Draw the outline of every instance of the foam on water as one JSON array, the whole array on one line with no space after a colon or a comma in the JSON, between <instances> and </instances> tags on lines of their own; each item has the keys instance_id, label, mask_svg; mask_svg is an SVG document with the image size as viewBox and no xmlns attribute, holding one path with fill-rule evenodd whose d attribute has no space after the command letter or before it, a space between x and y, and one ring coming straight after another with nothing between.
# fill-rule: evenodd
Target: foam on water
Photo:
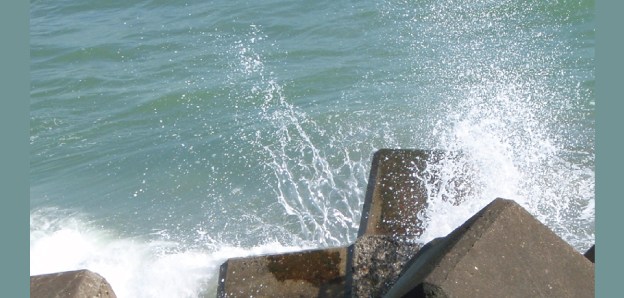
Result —
<instances>
[{"instance_id":1,"label":"foam on water","mask_svg":"<svg viewBox=\"0 0 624 298\"><path fill-rule=\"evenodd\" d=\"M86 268L105 276L119 297L215 297L219 266L228 258L352 244L357 234L372 155L380 148L444 149L450 156L418 176L429 183L429 207L421 216L427 220L422 242L447 234L496 197L515 200L578 250L588 249L594 238L593 120L583 112L584 101L594 106L591 66L592 35L586 32L592 18L577 27L572 21L584 10L558 3L483 0L472 3L395 1L362 3L355 10L338 11L329 5L311 14L308 8L289 4L268 20L259 17L258 8L248 5L229 10L210 4L174 9L171 16L131 8L117 25L136 22L127 38L110 37L110 45L125 40L130 49L139 35L170 36L165 42L151 37L152 47L112 51L132 58L120 66L105 63L117 73L122 69L148 81L130 80L107 106L80 105L82 101L58 108L57 98L33 86L35 102L50 101L50 106L32 106L31 169L38 177L31 189L30 241L31 275ZM92 113L63 114L74 106L96 110L122 124L108 127L91 121ZM73 140L72 131L59 131L58 125L75 126L77 132L96 130L100 134ZM40 84L47 66L56 73L57 67L32 64L34 85ZM177 25L178 32L162 29L189 13L202 16ZM96 215L45 207L58 204L77 206ZM90 144L94 157L89 159L82 144ZM141 31L144 12L153 19ZM43 110L57 113L64 118L41 116ZM84 86L84 93L100 93L96 87ZM92 70L97 68L87 60L79 67ZM54 61L35 48L38 59ZM137 105L133 94L146 94ZM76 174L59 176L58 168ZM133 189L129 200L121 189ZM309 14L309 24L296 20ZM55 194L73 197L66 203ZM211 17L217 21L195 27ZM108 22L110 14L101 14L102 22ZM61 98L76 98L63 90ZM43 21L35 16L33 28ZM86 118L81 127L76 115ZM70 73L75 68L62 64ZM92 40L103 42L95 33ZM236 10L243 15L228 16ZM66 81L56 83L65 89Z\"/></svg>"},{"instance_id":2,"label":"foam on water","mask_svg":"<svg viewBox=\"0 0 624 298\"><path fill-rule=\"evenodd\" d=\"M34 275L82 269L88 269L104 276L111 285L118 297L215 297L218 274L220 265L230 258L298 251L310 247L292 246L284 246L276 242L269 242L246 248L224 243L209 243L210 250L187 250L178 243L169 241L147 241L137 238L130 239L118 238L111 232L94 227L83 220L81 215L56 209L33 211L30 216L30 274Z\"/></svg>"}]
</instances>

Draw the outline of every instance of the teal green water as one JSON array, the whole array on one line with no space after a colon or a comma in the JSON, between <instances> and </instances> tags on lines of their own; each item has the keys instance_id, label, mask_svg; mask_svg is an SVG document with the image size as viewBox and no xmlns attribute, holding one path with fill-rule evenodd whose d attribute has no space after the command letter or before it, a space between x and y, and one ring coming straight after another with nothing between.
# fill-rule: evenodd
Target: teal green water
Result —
<instances>
[{"instance_id":1,"label":"teal green water","mask_svg":"<svg viewBox=\"0 0 624 298\"><path fill-rule=\"evenodd\" d=\"M445 165L441 185L450 185L451 178L470 169L474 194L464 199L450 189L430 193L431 206L426 214L428 232L421 241L446 234L495 197L513 198L577 249L583 251L594 243L594 126L595 122L594 1L254 1L65 1L31 1L30 202L31 274L86 268L100 272L110 281L119 297L181 297L214 296L217 268L225 258L298 249L347 245L356 238L372 154L379 148L439 149L466 152L467 159L458 164Z\"/></svg>"}]
</instances>

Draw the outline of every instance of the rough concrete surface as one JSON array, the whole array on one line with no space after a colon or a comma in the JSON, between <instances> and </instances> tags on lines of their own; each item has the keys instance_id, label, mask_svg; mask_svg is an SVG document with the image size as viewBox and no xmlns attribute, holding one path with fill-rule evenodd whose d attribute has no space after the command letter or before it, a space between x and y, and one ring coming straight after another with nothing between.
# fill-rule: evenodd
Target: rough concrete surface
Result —
<instances>
[{"instance_id":1,"label":"rough concrete surface","mask_svg":"<svg viewBox=\"0 0 624 298\"><path fill-rule=\"evenodd\" d=\"M301 297L344 297L345 293L346 270L347 264L347 247L322 250L317 250L277 255L230 259L222 265L219 280L218 297Z\"/></svg>"},{"instance_id":2,"label":"rough concrete surface","mask_svg":"<svg viewBox=\"0 0 624 298\"><path fill-rule=\"evenodd\" d=\"M373 158L358 237L368 234L382 235L401 234L418 235L422 234L422 221L417 215L427 208L427 193L422 180L413 173L424 171L428 163L435 162L443 157L443 152L420 150L401 150L381 149L374 154Z\"/></svg>"},{"instance_id":3,"label":"rough concrete surface","mask_svg":"<svg viewBox=\"0 0 624 298\"><path fill-rule=\"evenodd\" d=\"M96 273L86 270L80 270L78 271L73 271L49 274L33 276L30 277L30 297L33 298L114 298L117 298L110 285L103 277Z\"/></svg>"},{"instance_id":4,"label":"rough concrete surface","mask_svg":"<svg viewBox=\"0 0 624 298\"><path fill-rule=\"evenodd\" d=\"M417 260L396 283L386 297L594 297L594 264L561 239L515 202L502 199L497 199L470 219L421 256L422 260Z\"/></svg>"},{"instance_id":5,"label":"rough concrete surface","mask_svg":"<svg viewBox=\"0 0 624 298\"><path fill-rule=\"evenodd\" d=\"M583 256L512 200L497 199L483 209L446 237L438 238L423 246L416 241L423 231L422 218L427 206L427 197L441 191L435 181L440 175L435 166L457 158L465 158L460 154L450 154L439 151L382 149L374 154L357 241L348 247L308 251L277 255L230 259L221 266L217 297L297 297L304 298L327 297L384 297L388 298L419 297L594 297L594 246ZM116 297L110 286L102 276L86 270L31 276L31 298L51 298ZM445 187L452 187L466 194L471 193L470 178L471 169L458 169ZM461 194L453 203L459 204L463 198Z\"/></svg>"},{"instance_id":6,"label":"rough concrete surface","mask_svg":"<svg viewBox=\"0 0 624 298\"><path fill-rule=\"evenodd\" d=\"M392 286L399 276L404 267L405 263L413 257L422 245L415 242L416 236L400 235L364 235L357 240L350 248L350 253L352 262L347 284L351 289L351 297L382 297Z\"/></svg>"}]
</instances>

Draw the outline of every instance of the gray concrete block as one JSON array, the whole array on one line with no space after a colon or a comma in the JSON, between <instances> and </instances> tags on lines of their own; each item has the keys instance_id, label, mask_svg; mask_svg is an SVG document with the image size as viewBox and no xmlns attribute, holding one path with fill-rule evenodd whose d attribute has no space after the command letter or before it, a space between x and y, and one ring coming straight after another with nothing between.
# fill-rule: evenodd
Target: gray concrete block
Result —
<instances>
[{"instance_id":1,"label":"gray concrete block","mask_svg":"<svg viewBox=\"0 0 624 298\"><path fill-rule=\"evenodd\" d=\"M420 246L409 242L422 232L417 214L426 208L425 202L427 194L421 182L413 175L414 171L424 170L427 163L437 160L442 153L419 150L397 150L381 149L374 155L358 239L349 249L345 248L280 255L254 257L228 260L221 268L218 297L245 297L249 294L258 297L367 297L371 293L379 297L385 293L397 278L405 263L413 256ZM335 253L339 251L340 258L339 275L332 274L330 280L314 281L313 272L323 275L336 270L309 265L310 260L328 259L325 253L330 252ZM276 258L283 258L280 262L272 261ZM309 268L318 268L311 272ZM304 277L308 273L313 275ZM348 278L348 285L344 284Z\"/></svg>"},{"instance_id":2,"label":"gray concrete block","mask_svg":"<svg viewBox=\"0 0 624 298\"><path fill-rule=\"evenodd\" d=\"M117 298L108 282L103 277L96 273L86 270L73 271L49 274L33 276L30 277L30 298L91 298L95 297L102 298Z\"/></svg>"},{"instance_id":3,"label":"gray concrete block","mask_svg":"<svg viewBox=\"0 0 624 298\"><path fill-rule=\"evenodd\" d=\"M374 153L365 199L358 237L365 235L390 235L395 234L422 235L422 222L417 215L427 208L427 192L422 181L417 178L414 173L423 173L428 163L436 162L445 156L443 152L422 150L400 150L382 149Z\"/></svg>"},{"instance_id":4,"label":"gray concrete block","mask_svg":"<svg viewBox=\"0 0 624 298\"><path fill-rule=\"evenodd\" d=\"M420 255L404 273L385 297L574 297L594 297L594 264L561 239L515 202L502 199L496 199L461 226Z\"/></svg>"},{"instance_id":5,"label":"gray concrete block","mask_svg":"<svg viewBox=\"0 0 624 298\"><path fill-rule=\"evenodd\" d=\"M417 237L408 235L364 235L357 240L354 244L349 247L349 257L351 261L350 266L351 270L347 275L347 289L351 291L345 297L382 297L393 285L398 278L405 265L416 253L423 244L416 243Z\"/></svg>"},{"instance_id":6,"label":"gray concrete block","mask_svg":"<svg viewBox=\"0 0 624 298\"><path fill-rule=\"evenodd\" d=\"M307 251L279 255L261 256L230 259L221 266L217 298L229 297L298 297L302 298L313 297L344 297L347 266L347 247Z\"/></svg>"}]
</instances>

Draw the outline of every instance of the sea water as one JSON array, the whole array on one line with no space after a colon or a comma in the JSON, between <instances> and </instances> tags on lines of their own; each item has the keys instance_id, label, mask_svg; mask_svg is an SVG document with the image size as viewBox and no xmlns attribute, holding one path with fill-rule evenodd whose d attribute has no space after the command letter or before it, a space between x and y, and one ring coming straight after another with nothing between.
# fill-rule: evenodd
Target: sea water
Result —
<instances>
[{"instance_id":1,"label":"sea water","mask_svg":"<svg viewBox=\"0 0 624 298\"><path fill-rule=\"evenodd\" d=\"M33 0L30 5L31 102L30 112L30 275L86 268L104 275L119 297L215 297L219 267L227 258L349 245L356 239L372 155L380 148L433 149L462 153L460 159L430 166L436 170L436 187L430 187L423 242L447 234L496 197L515 200L581 253L594 243L595 104L594 1L178 1L121 1Z\"/></svg>"}]
</instances>

